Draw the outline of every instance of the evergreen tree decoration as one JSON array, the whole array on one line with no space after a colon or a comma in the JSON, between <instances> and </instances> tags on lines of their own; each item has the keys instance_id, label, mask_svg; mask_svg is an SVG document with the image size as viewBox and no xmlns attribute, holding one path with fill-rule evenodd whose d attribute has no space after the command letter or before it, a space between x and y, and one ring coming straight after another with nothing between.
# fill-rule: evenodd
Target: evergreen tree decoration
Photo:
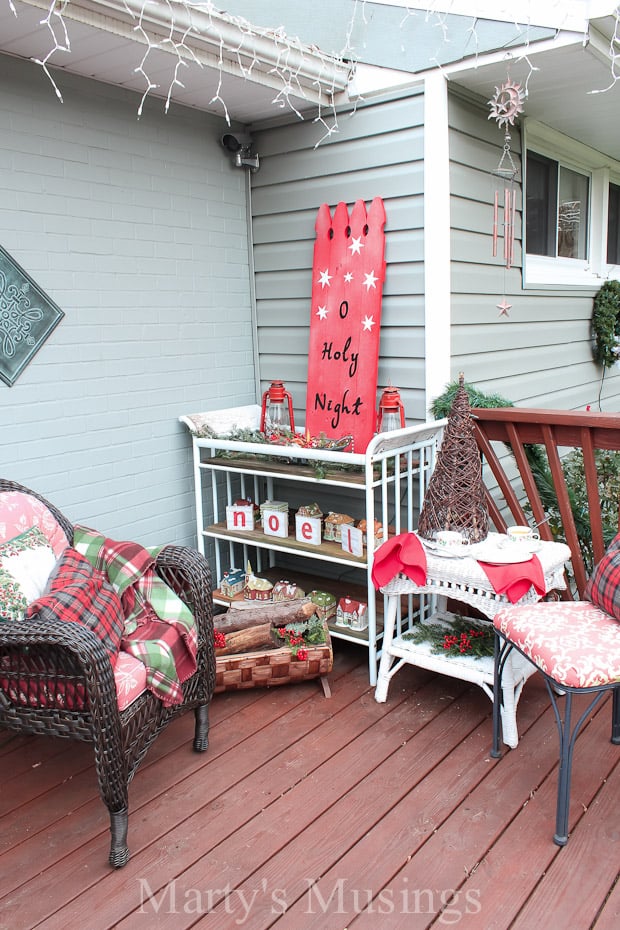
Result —
<instances>
[{"instance_id":1,"label":"evergreen tree decoration","mask_svg":"<svg viewBox=\"0 0 620 930\"><path fill-rule=\"evenodd\" d=\"M431 541L437 532L444 530L461 532L473 543L482 541L487 537L489 520L482 475L482 462L475 438L468 395L464 385L464 377L462 373L459 377L459 383L449 415L437 461L426 492L418 524L418 535Z\"/></svg>"}]
</instances>

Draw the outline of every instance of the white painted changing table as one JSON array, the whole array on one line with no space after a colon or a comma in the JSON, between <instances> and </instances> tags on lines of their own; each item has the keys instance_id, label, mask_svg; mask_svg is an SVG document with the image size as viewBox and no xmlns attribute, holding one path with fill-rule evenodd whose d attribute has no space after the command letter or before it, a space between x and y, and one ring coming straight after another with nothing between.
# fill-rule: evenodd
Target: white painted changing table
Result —
<instances>
[{"instance_id":1,"label":"white painted changing table","mask_svg":"<svg viewBox=\"0 0 620 930\"><path fill-rule=\"evenodd\" d=\"M459 558L446 558L426 549L427 565L426 581L423 585L415 583L404 574L399 574L380 589L387 599L382 650L375 696L377 702L386 702L390 681L403 665L409 664L477 684L493 701L494 660L492 656L484 657L439 655L431 653L431 642L416 643L402 637L411 627L411 597L409 618L403 619L401 615L403 597L409 595L431 595L429 599L421 597L420 622L427 625L441 624L449 634L452 615L445 610L445 602L448 598L470 605L492 620L498 610L510 604L508 597L495 592L487 575L474 556L477 547L472 547L472 554ZM518 744L516 716L517 705L524 683L537 669L514 649L503 672L501 717L504 743L513 748ZM564 567L570 556L570 548L562 543L542 541L536 554L540 561L544 577L546 593L565 588ZM540 596L533 587L516 603L521 605L538 601ZM491 532L485 542L498 545L505 537Z\"/></svg>"}]
</instances>

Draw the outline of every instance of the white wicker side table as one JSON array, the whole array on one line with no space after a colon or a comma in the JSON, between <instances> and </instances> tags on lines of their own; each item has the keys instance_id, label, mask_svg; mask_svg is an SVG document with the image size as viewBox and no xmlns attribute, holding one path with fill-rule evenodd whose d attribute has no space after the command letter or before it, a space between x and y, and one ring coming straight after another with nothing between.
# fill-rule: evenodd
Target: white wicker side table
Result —
<instances>
[{"instance_id":1,"label":"white wicker side table","mask_svg":"<svg viewBox=\"0 0 620 930\"><path fill-rule=\"evenodd\" d=\"M427 577L424 585L417 585L405 575L399 574L380 589L387 599L383 643L375 695L376 702L386 702L390 681L403 665L409 664L477 684L493 700L494 663L492 656L484 657L436 655L431 652L431 643L415 643L403 638L401 621L397 626L403 595L433 595L431 615L420 619L426 625L442 624L449 633L452 615L443 608L447 598L473 606L491 620L499 609L511 604L508 598L495 592L484 570L472 556L454 559L438 556L427 550ZM514 649L503 672L501 717L504 742L513 749L518 743L516 716L517 705L524 683L537 669ZM564 567L570 556L570 548L564 544L543 541L537 554L543 571L546 592L565 588ZM517 603L524 604L536 602L541 598L532 587ZM489 534L489 540L502 538L497 534Z\"/></svg>"}]
</instances>

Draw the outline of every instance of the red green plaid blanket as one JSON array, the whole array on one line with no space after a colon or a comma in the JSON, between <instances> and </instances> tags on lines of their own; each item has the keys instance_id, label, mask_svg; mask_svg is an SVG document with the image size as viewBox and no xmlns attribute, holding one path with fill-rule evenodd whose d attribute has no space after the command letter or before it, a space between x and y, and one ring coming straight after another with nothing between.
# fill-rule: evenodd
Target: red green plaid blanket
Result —
<instances>
[{"instance_id":1,"label":"red green plaid blanket","mask_svg":"<svg viewBox=\"0 0 620 930\"><path fill-rule=\"evenodd\" d=\"M44 608L59 620L76 622L89 628L100 638L108 653L113 666L115 665L124 628L124 620L120 600L103 573L92 566L87 559L73 548L68 547L63 552L48 582L49 588L47 593L30 604L26 612L27 620Z\"/></svg>"},{"instance_id":2,"label":"red green plaid blanket","mask_svg":"<svg viewBox=\"0 0 620 930\"><path fill-rule=\"evenodd\" d=\"M97 569L104 571L108 580L120 598L125 621L121 648L142 661L147 670L147 686L167 706L183 703L182 685L197 669L197 633L194 618L186 604L160 579L155 570L155 560L160 548L145 548L136 543L111 540L86 527L75 526L73 546Z\"/></svg>"}]
</instances>

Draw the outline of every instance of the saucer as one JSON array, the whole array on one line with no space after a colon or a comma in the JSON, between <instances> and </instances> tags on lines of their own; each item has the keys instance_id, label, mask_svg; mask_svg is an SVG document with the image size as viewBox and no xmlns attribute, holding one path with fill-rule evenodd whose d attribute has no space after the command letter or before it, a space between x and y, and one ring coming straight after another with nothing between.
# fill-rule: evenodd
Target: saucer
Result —
<instances>
[{"instance_id":1,"label":"saucer","mask_svg":"<svg viewBox=\"0 0 620 930\"><path fill-rule=\"evenodd\" d=\"M434 555L447 558L465 558L471 556L471 546L444 546L434 542L425 540L422 540L423 546L429 550Z\"/></svg>"},{"instance_id":2,"label":"saucer","mask_svg":"<svg viewBox=\"0 0 620 930\"><path fill-rule=\"evenodd\" d=\"M510 541L506 536L497 542L501 549L507 552L522 553L528 553L531 555L541 550L541 541L538 539L534 539L517 542Z\"/></svg>"},{"instance_id":3,"label":"saucer","mask_svg":"<svg viewBox=\"0 0 620 930\"><path fill-rule=\"evenodd\" d=\"M528 561L532 558L533 552L525 551L526 547L521 545L513 545L509 547L500 547L491 544L485 547L484 543L475 549L472 555L476 560L490 564L500 565L505 564L515 564Z\"/></svg>"}]
</instances>

